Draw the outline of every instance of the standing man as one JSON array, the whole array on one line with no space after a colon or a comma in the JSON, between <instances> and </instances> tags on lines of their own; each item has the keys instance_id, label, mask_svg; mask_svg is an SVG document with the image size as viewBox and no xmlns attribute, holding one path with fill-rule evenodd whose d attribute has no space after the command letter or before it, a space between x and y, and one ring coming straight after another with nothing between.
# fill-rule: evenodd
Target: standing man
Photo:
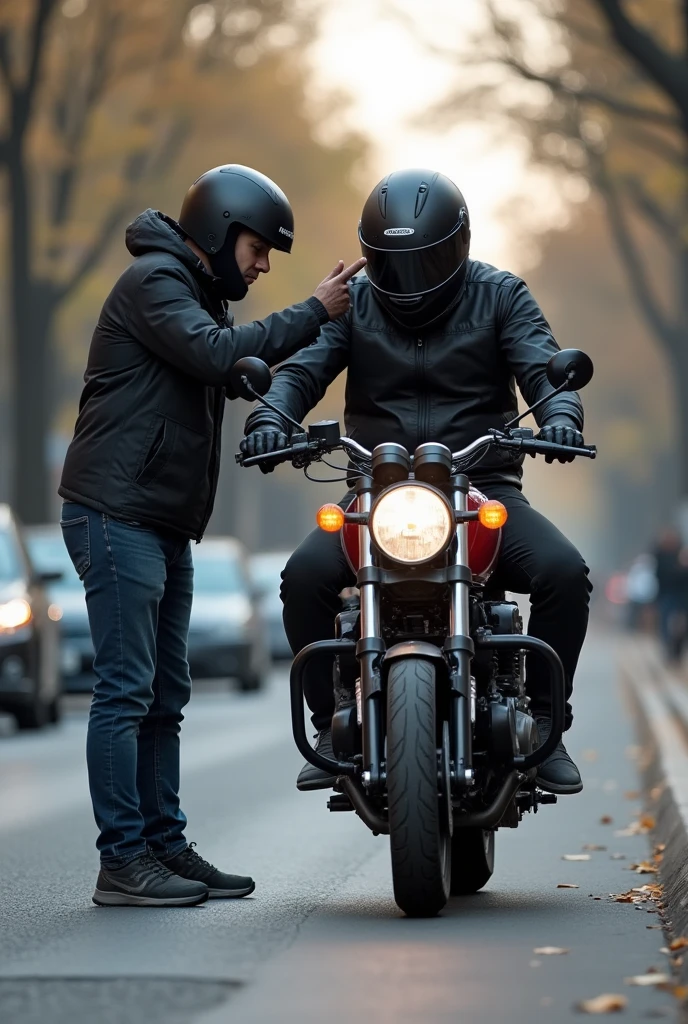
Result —
<instances>
[{"instance_id":1,"label":"standing man","mask_svg":"<svg viewBox=\"0 0 688 1024\"><path fill-rule=\"evenodd\" d=\"M184 837L186 819L179 806L179 730L191 685L186 653L193 587L190 537L200 542L212 512L220 464L221 425L232 365L242 356L254 355L274 365L316 339L322 325L344 314L349 306L348 280L366 261L359 260L345 271L341 262L305 301L244 326L235 327L226 300L241 300L261 273L269 273L271 248L290 253L293 239L293 214L286 196L269 178L247 167L226 164L204 173L187 192L178 222L154 210L146 210L127 229L126 244L134 259L108 296L93 334L74 438L67 453L59 493L65 499L61 523L66 546L84 586L95 655L96 680L88 727L87 762L102 865L92 900L99 905L194 905L214 897L241 897L255 889L252 878L223 873L200 857Z\"/></svg>"}]
</instances>

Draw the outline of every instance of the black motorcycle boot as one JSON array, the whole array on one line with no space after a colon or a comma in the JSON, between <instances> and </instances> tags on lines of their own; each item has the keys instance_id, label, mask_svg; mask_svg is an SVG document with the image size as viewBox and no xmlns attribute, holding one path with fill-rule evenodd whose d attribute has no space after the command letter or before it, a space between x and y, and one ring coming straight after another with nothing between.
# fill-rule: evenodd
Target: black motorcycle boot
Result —
<instances>
[{"instance_id":1,"label":"black motorcycle boot","mask_svg":"<svg viewBox=\"0 0 688 1024\"><path fill-rule=\"evenodd\" d=\"M202 858L195 850L195 843L190 843L185 850L175 856L159 861L167 868L182 878L207 885L210 899L227 898L240 898L251 894L255 889L255 882L251 877L224 873Z\"/></svg>"},{"instance_id":2,"label":"black motorcycle boot","mask_svg":"<svg viewBox=\"0 0 688 1024\"><path fill-rule=\"evenodd\" d=\"M146 853L137 857L123 867L116 869L101 866L92 901L99 906L157 906L161 907L194 906L205 902L209 895L208 886L201 881L183 878L176 874L150 854Z\"/></svg>"},{"instance_id":3,"label":"black motorcycle boot","mask_svg":"<svg viewBox=\"0 0 688 1024\"><path fill-rule=\"evenodd\" d=\"M325 771L312 765L308 761L300 771L297 780L297 789L301 791L307 791L332 788L335 781L335 776L330 775ZM334 755L332 743L331 728L326 728L318 732L314 748L322 756L334 759Z\"/></svg>"},{"instance_id":4,"label":"black motorcycle boot","mask_svg":"<svg viewBox=\"0 0 688 1024\"><path fill-rule=\"evenodd\" d=\"M537 769L536 784L545 791L562 795L581 793L583 785L580 773L576 765L566 750L561 739L554 751ZM535 716L541 745L550 733L551 719L546 716Z\"/></svg>"}]
</instances>

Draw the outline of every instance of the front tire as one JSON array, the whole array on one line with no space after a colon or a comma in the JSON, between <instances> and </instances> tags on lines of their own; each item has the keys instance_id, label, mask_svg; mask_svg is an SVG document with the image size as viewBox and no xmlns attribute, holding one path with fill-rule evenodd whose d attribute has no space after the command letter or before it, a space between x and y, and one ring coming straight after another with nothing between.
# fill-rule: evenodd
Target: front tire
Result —
<instances>
[{"instance_id":1,"label":"front tire","mask_svg":"<svg viewBox=\"0 0 688 1024\"><path fill-rule=\"evenodd\" d=\"M475 894L488 882L494 871L494 857L495 833L478 828L455 828L453 837L451 861L451 896Z\"/></svg>"},{"instance_id":2,"label":"front tire","mask_svg":"<svg viewBox=\"0 0 688 1024\"><path fill-rule=\"evenodd\" d=\"M410 917L433 917L442 910L449 898L451 870L451 840L442 823L438 777L438 748L435 695L435 667L430 661L417 658L407 658L393 663L390 667L387 684L387 780L392 871L395 901L402 911Z\"/></svg>"}]
</instances>

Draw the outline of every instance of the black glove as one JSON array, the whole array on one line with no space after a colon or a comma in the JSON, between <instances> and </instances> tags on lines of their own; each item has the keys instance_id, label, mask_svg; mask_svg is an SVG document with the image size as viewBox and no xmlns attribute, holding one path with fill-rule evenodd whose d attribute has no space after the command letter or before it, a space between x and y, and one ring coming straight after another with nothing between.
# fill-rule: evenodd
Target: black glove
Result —
<instances>
[{"instance_id":1,"label":"black glove","mask_svg":"<svg viewBox=\"0 0 688 1024\"><path fill-rule=\"evenodd\" d=\"M259 456L273 451L282 449L287 447L289 442L287 437L282 428L274 425L265 425L255 429L242 439L239 448L246 457ZM261 472L265 474L272 472L277 463L258 464Z\"/></svg>"},{"instance_id":2,"label":"black glove","mask_svg":"<svg viewBox=\"0 0 688 1024\"><path fill-rule=\"evenodd\" d=\"M572 448L578 448L584 446L584 436L574 425L570 418L561 416L544 425L536 436L538 440L554 443ZM561 463L573 462L575 454L568 455L562 454L549 454L545 455L545 461L550 464L556 459Z\"/></svg>"}]
</instances>

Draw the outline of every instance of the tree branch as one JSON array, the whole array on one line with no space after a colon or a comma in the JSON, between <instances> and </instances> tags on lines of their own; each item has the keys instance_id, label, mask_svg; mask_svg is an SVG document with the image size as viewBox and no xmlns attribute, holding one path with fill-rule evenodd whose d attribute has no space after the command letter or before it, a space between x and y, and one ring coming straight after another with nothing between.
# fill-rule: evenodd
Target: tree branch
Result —
<instances>
[{"instance_id":1,"label":"tree branch","mask_svg":"<svg viewBox=\"0 0 688 1024\"><path fill-rule=\"evenodd\" d=\"M647 269L643 263L628 223L621 199L612 179L607 170L602 157L597 156L594 174L597 186L605 201L611 228L620 257L628 275L634 294L649 325L668 350L672 350L676 343L677 331L663 311L650 283Z\"/></svg>"},{"instance_id":2,"label":"tree branch","mask_svg":"<svg viewBox=\"0 0 688 1024\"><path fill-rule=\"evenodd\" d=\"M678 57L657 43L655 39L632 22L622 7L620 0L594 0L610 28L614 38L623 51L630 55L647 77L654 81L667 96L671 98L681 112L684 122L688 120L688 65L684 59Z\"/></svg>"},{"instance_id":3,"label":"tree branch","mask_svg":"<svg viewBox=\"0 0 688 1024\"><path fill-rule=\"evenodd\" d=\"M86 250L81 259L67 280L55 286L55 298L56 304L62 303L81 283L105 253L112 239L113 233L125 215L130 203L125 199L121 199L115 202L101 224L96 235Z\"/></svg>"},{"instance_id":4,"label":"tree branch","mask_svg":"<svg viewBox=\"0 0 688 1024\"><path fill-rule=\"evenodd\" d=\"M641 180L634 176L626 176L624 180L625 189L634 205L658 232L672 250L676 250L680 240L680 234L681 228L675 217L670 215L645 188Z\"/></svg>"},{"instance_id":5,"label":"tree branch","mask_svg":"<svg viewBox=\"0 0 688 1024\"><path fill-rule=\"evenodd\" d=\"M24 84L19 88L15 88L13 111L15 122L13 126L13 134L16 130L19 137L23 135L29 120L39 76L41 62L44 52L45 33L49 18L55 5L55 0L37 0L36 14L30 35L28 72Z\"/></svg>"},{"instance_id":6,"label":"tree branch","mask_svg":"<svg viewBox=\"0 0 688 1024\"><path fill-rule=\"evenodd\" d=\"M498 62L519 74L522 78L547 85L554 92L582 102L596 103L619 115L639 120L644 120L678 129L682 126L680 119L666 112L625 102L598 90L588 88L576 89L566 85L559 77L536 72L521 62L512 57L505 57Z\"/></svg>"}]
</instances>

